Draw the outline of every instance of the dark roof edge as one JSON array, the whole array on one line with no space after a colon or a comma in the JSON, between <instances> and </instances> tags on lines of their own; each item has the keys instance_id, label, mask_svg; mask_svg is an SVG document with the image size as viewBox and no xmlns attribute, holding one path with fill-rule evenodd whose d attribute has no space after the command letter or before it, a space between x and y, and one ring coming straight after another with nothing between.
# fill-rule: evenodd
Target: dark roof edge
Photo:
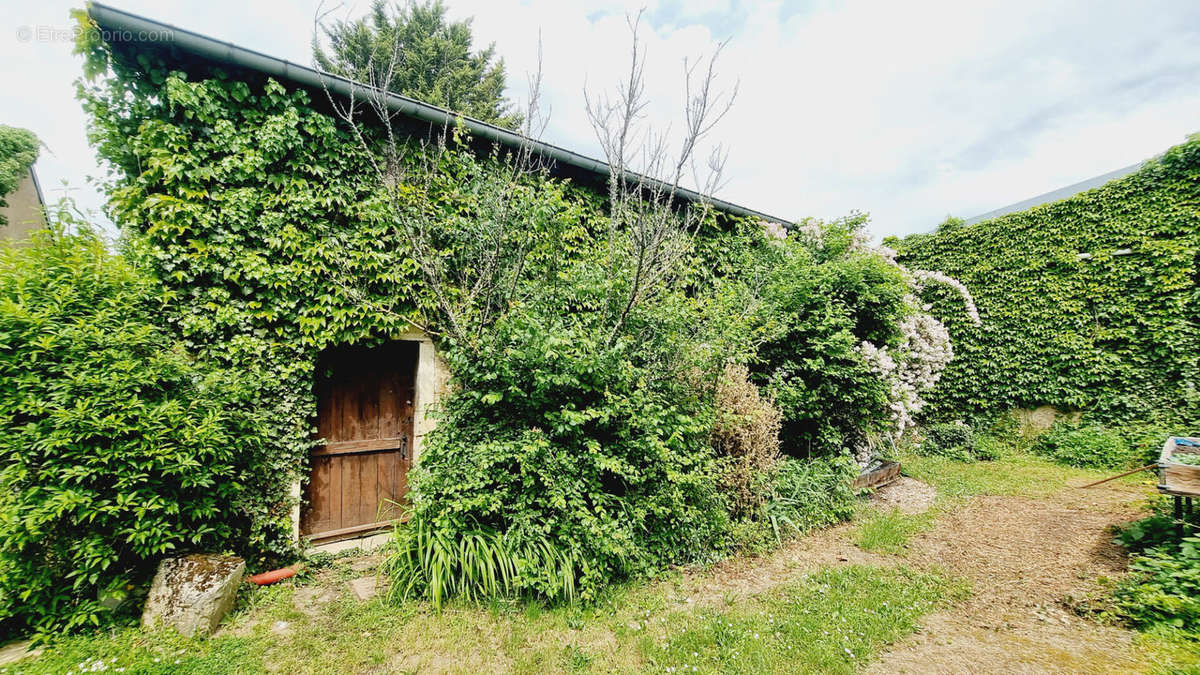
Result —
<instances>
[{"instance_id":1,"label":"dark roof edge","mask_svg":"<svg viewBox=\"0 0 1200 675\"><path fill-rule=\"evenodd\" d=\"M134 33L146 37L145 41L174 45L183 50L217 62L243 67L308 87L323 88L343 96L360 95L369 86L196 33L146 18L93 1L88 6L88 14L103 28ZM610 171L609 164L554 145L526 138L509 130L400 95L387 93L388 107L412 118L440 125L451 124L460 119L473 135L511 147L530 144L533 150L545 157L608 178ZM737 216L752 217L785 224L789 221L679 187L674 194L689 202L707 202L720 211ZM666 188L663 182L626 171L626 180Z\"/></svg>"},{"instance_id":2,"label":"dark roof edge","mask_svg":"<svg viewBox=\"0 0 1200 675\"><path fill-rule=\"evenodd\" d=\"M1154 159L1147 160L1082 181L1018 202L973 217L965 221L966 226L1018 212L1027 210L1034 207L1060 201L1134 173Z\"/></svg>"}]
</instances>

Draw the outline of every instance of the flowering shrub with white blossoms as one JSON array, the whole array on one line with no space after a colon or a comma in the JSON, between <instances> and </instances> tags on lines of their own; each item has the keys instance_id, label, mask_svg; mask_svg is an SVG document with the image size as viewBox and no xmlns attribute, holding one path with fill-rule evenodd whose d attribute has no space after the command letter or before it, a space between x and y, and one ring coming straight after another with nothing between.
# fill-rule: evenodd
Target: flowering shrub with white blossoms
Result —
<instances>
[{"instance_id":1,"label":"flowering shrub with white blossoms","mask_svg":"<svg viewBox=\"0 0 1200 675\"><path fill-rule=\"evenodd\" d=\"M929 313L930 305L922 305L915 294L931 283L943 284L953 289L962 297L967 315L975 325L982 325L977 308L968 288L956 279L938 271L908 270L895 261L896 251L887 247L878 247L875 252L907 272L913 283L914 294L905 299L913 312L900 323L901 341L894 349L879 347L865 340L858 348L871 369L890 384L889 408L892 420L891 439L896 440L915 424L915 416L926 403L921 394L935 387L954 354L949 332L944 324ZM855 457L863 466L870 461L874 451L868 447L859 447Z\"/></svg>"},{"instance_id":2,"label":"flowering shrub with white blossoms","mask_svg":"<svg viewBox=\"0 0 1200 675\"><path fill-rule=\"evenodd\" d=\"M957 292L963 298L966 313L975 325L981 325L981 320L974 299L965 285L960 281L941 272L922 270L909 270L916 283L918 290L923 290L929 283L938 283L949 287ZM891 260L895 261L895 253L893 249Z\"/></svg>"},{"instance_id":3,"label":"flowering shrub with white blossoms","mask_svg":"<svg viewBox=\"0 0 1200 675\"><path fill-rule=\"evenodd\" d=\"M900 305L894 332L887 337L887 344L878 344L863 336L856 349L871 373L882 381L887 395L887 423L885 431L863 427L858 441L847 436L846 441L854 446L856 459L864 466L873 459L879 441L895 441L915 425L915 417L927 403L922 396L936 385L955 354L947 327L929 312L931 307L922 303L918 295L931 284L945 285L961 296L966 314L973 323L980 326L980 317L972 295L964 284L942 272L908 269L896 262L896 251L885 246L872 247L864 228L866 216L856 215L833 223L826 223L813 219L806 219L785 230L774 224L762 223L763 235L772 240L785 240L791 237L814 254L817 261L838 261L848 254L876 256L902 272L903 283L910 289Z\"/></svg>"}]
</instances>

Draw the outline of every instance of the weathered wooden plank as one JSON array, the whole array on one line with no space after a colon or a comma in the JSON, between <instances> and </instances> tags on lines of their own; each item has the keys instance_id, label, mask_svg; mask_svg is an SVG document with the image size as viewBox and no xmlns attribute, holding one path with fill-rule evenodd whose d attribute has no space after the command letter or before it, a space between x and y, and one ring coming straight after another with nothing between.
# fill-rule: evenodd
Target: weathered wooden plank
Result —
<instances>
[{"instance_id":1,"label":"weathered wooden plank","mask_svg":"<svg viewBox=\"0 0 1200 675\"><path fill-rule=\"evenodd\" d=\"M372 452L377 451L399 451L402 443L401 437L393 437L391 438L378 438L330 442L312 451L312 456L325 456Z\"/></svg>"}]
</instances>

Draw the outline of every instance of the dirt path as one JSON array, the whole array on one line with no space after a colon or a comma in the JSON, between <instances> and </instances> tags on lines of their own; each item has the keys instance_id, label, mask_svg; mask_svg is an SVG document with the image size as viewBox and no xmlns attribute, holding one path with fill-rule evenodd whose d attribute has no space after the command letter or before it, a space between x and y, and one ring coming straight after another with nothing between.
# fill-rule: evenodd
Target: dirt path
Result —
<instances>
[{"instance_id":1,"label":"dirt path","mask_svg":"<svg viewBox=\"0 0 1200 675\"><path fill-rule=\"evenodd\" d=\"M849 523L814 533L760 558L737 556L708 569L686 573L677 590L680 600L696 606L717 606L761 593L822 567L850 564L885 566L900 564L939 568L971 583L972 595L948 610L925 618L922 630L898 644L867 669L872 673L1102 673L1145 672L1149 664L1133 643L1133 632L1083 618L1072 612L1065 601L1100 591L1099 577L1120 575L1126 567L1123 549L1112 543L1111 525L1141 517L1140 505L1148 495L1144 488L1118 483L1082 492L1070 489L1042 498L980 496L954 506L938 516L935 526L913 538L908 555L896 556L862 551L853 542L856 524ZM910 478L905 486L877 496L880 508L896 508L911 513L929 508L933 489Z\"/></svg>"},{"instance_id":2,"label":"dirt path","mask_svg":"<svg viewBox=\"0 0 1200 675\"><path fill-rule=\"evenodd\" d=\"M1137 504L1146 497L1144 490L1117 484L1083 492L1072 490L1041 499L1010 497L977 497L940 517L935 527L913 539L910 559L940 566L972 583L972 597L947 611L926 618L923 630L894 647L867 671L877 673L1099 673L1144 672L1147 664L1132 642L1133 633L1081 618L1069 610L1063 600L1099 591L1098 577L1118 575L1124 568L1124 551L1111 542L1110 525L1138 517Z\"/></svg>"}]
</instances>

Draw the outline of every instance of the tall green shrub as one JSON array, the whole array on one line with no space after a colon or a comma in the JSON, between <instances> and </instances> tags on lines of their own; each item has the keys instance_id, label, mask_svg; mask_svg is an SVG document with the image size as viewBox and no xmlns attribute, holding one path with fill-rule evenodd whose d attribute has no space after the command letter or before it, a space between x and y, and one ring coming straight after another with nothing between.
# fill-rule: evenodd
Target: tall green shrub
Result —
<instances>
[{"instance_id":1,"label":"tall green shrub","mask_svg":"<svg viewBox=\"0 0 1200 675\"><path fill-rule=\"evenodd\" d=\"M763 289L762 324L769 328L752 365L758 383L775 398L783 413L781 440L784 451L794 456L839 454L848 451L869 434L880 433L889 425L889 384L873 370L859 348L865 340L879 346L894 344L899 336L899 325L907 310L905 300L911 291L901 270L877 254L853 245L853 236L863 228L863 218L851 218L822 226L814 236L794 236L776 245L775 260Z\"/></svg>"},{"instance_id":2,"label":"tall green shrub","mask_svg":"<svg viewBox=\"0 0 1200 675\"><path fill-rule=\"evenodd\" d=\"M442 531L469 533L482 529L502 532L511 546L521 548L546 542L577 564L579 596L590 599L606 583L712 555L722 540L727 523L726 507L716 489L716 461L708 440L712 409L671 370L658 370L656 357L672 345L663 336L647 344L621 340L606 347L604 327L590 324L588 315L558 315L551 304L503 318L478 351L450 350L449 358L456 384L435 432L427 439L414 480L416 517L431 520ZM557 583L533 566L518 570L514 589L546 597L561 596Z\"/></svg>"},{"instance_id":3,"label":"tall green shrub","mask_svg":"<svg viewBox=\"0 0 1200 675\"><path fill-rule=\"evenodd\" d=\"M123 594L131 584L145 579L162 556L191 549L239 551L250 536L263 458L254 403L243 380L195 361L158 321L168 298L156 283L106 251L103 243L85 229L71 235L57 228L38 234L23 248L0 242L0 625L48 634L102 623L111 617L98 601L101 594Z\"/></svg>"}]
</instances>

